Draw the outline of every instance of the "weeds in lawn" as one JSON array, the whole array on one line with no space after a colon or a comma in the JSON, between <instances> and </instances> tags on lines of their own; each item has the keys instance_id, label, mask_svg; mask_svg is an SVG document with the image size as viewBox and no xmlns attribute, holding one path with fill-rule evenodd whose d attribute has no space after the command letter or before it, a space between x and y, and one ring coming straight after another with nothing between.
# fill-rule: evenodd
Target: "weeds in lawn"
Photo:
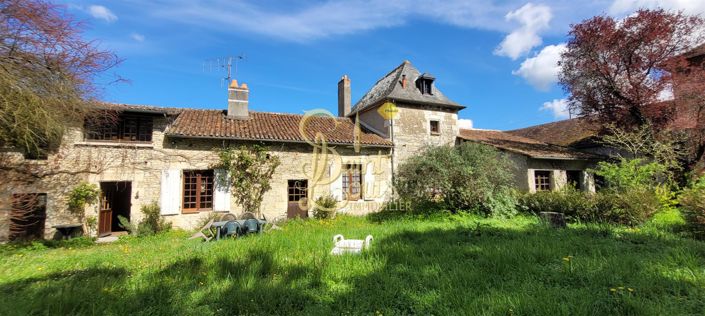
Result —
<instances>
[{"instance_id":1,"label":"weeds in lawn","mask_svg":"<svg viewBox=\"0 0 705 316\"><path fill-rule=\"evenodd\" d=\"M568 272L572 273L573 271L573 256L569 256L571 255L564 257L563 256L563 260L565 271Z\"/></svg>"},{"instance_id":2,"label":"weeds in lawn","mask_svg":"<svg viewBox=\"0 0 705 316\"><path fill-rule=\"evenodd\" d=\"M427 314L540 315L592 314L599 315L629 315L700 314L705 300L705 243L681 238L677 235L647 225L639 231L605 225L570 225L568 229L556 230L542 227L536 218L520 216L510 220L487 219L465 214L423 219L403 218L372 222L365 219L340 216L324 225L317 221L290 220L283 228L257 237L205 243L186 239L188 233L175 231L143 238L128 238L113 244L72 249L64 248L25 250L0 257L0 315L45 314L136 314L169 315L193 314L302 315L358 314L371 315ZM352 236L374 235L377 241L370 251L357 256L329 256L332 235L339 233Z\"/></svg>"}]
</instances>

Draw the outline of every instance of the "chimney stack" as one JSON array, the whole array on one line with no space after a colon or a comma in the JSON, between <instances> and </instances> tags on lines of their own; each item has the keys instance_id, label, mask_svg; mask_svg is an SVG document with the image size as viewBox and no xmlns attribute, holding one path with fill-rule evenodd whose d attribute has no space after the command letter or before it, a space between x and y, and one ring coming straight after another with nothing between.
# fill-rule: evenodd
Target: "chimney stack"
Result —
<instances>
[{"instance_id":1,"label":"chimney stack","mask_svg":"<svg viewBox=\"0 0 705 316\"><path fill-rule=\"evenodd\" d=\"M338 113L339 117L346 117L350 113L351 109L351 87L350 80L347 75L344 75L338 84Z\"/></svg>"},{"instance_id":2,"label":"chimney stack","mask_svg":"<svg viewBox=\"0 0 705 316\"><path fill-rule=\"evenodd\" d=\"M228 108L227 115L229 118L242 119L246 119L249 117L248 106L249 93L249 89L246 83L244 83L240 86L238 86L237 80L233 80L228 87Z\"/></svg>"}]
</instances>

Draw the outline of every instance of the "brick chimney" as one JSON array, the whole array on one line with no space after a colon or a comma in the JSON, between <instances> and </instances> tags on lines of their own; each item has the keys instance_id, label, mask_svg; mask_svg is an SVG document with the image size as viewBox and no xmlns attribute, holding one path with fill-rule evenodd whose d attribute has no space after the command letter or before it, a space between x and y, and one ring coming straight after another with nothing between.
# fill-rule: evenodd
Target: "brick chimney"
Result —
<instances>
[{"instance_id":1,"label":"brick chimney","mask_svg":"<svg viewBox=\"0 0 705 316\"><path fill-rule=\"evenodd\" d=\"M240 87L236 80L232 80L232 81L228 87L228 108L227 115L229 118L242 119L247 119L249 116L248 105L249 93L249 89L246 83L243 83Z\"/></svg>"},{"instance_id":2,"label":"brick chimney","mask_svg":"<svg viewBox=\"0 0 705 316\"><path fill-rule=\"evenodd\" d=\"M338 113L339 117L346 117L350 113L351 109L351 87L350 80L346 74L341 79L338 84Z\"/></svg>"}]
</instances>

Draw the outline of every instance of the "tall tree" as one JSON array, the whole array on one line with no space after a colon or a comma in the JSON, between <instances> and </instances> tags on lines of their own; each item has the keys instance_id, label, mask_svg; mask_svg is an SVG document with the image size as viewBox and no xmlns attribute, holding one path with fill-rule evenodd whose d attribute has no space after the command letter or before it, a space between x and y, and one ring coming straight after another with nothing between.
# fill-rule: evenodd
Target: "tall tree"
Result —
<instances>
[{"instance_id":1,"label":"tall tree","mask_svg":"<svg viewBox=\"0 0 705 316\"><path fill-rule=\"evenodd\" d=\"M691 168L694 162L705 161L704 121L705 113L705 69L702 56L705 52L699 53L705 46L699 46L705 39L705 22L702 17L685 15L681 12L669 12L662 10L640 10L625 18L618 20L608 16L597 16L572 26L566 51L561 55L559 81L569 96L569 108L572 112L595 118L606 125L613 124L627 130L639 131L643 126L654 126L653 136L674 138L673 129L690 135L688 147L693 151L689 163ZM673 94L676 99L665 102L667 94Z\"/></svg>"},{"instance_id":2,"label":"tall tree","mask_svg":"<svg viewBox=\"0 0 705 316\"><path fill-rule=\"evenodd\" d=\"M673 80L673 66L689 67L683 54L702 42L703 37L697 35L703 27L703 18L686 15L680 12L673 13L662 10L639 10L634 14L621 20L606 16L597 16L572 26L566 51L562 55L559 82L569 94L569 107L572 112L598 117L613 122L642 125L652 120L656 125L671 116L670 109L654 106L662 99L663 93L672 88Z\"/></svg>"},{"instance_id":3,"label":"tall tree","mask_svg":"<svg viewBox=\"0 0 705 316\"><path fill-rule=\"evenodd\" d=\"M94 42L84 40L82 36L83 26L66 13L65 8L43 0L2 0L0 4L0 145L12 147L33 155L43 155L47 149L58 145L67 127L77 126L83 123L90 112L90 102L95 95L96 87L93 83L96 75L116 65L120 61L113 53L99 49Z\"/></svg>"}]
</instances>

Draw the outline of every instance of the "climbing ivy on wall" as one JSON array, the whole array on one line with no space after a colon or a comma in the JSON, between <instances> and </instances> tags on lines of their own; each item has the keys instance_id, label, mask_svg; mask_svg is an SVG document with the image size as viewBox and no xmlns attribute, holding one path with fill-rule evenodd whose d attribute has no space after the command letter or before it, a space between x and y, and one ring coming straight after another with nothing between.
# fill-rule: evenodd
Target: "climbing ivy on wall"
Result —
<instances>
[{"instance_id":1,"label":"climbing ivy on wall","mask_svg":"<svg viewBox=\"0 0 705 316\"><path fill-rule=\"evenodd\" d=\"M211 166L214 169L222 169L227 171L227 175L221 175L216 181L216 186L230 186L230 190L237 203L243 206L244 212L258 213L264 194L271 189L271 185L270 181L275 170L280 165L280 161L279 157L269 154L267 150L264 146L256 145L250 146L241 146L238 148L231 147L215 149L219 158L217 163Z\"/></svg>"}]
</instances>

